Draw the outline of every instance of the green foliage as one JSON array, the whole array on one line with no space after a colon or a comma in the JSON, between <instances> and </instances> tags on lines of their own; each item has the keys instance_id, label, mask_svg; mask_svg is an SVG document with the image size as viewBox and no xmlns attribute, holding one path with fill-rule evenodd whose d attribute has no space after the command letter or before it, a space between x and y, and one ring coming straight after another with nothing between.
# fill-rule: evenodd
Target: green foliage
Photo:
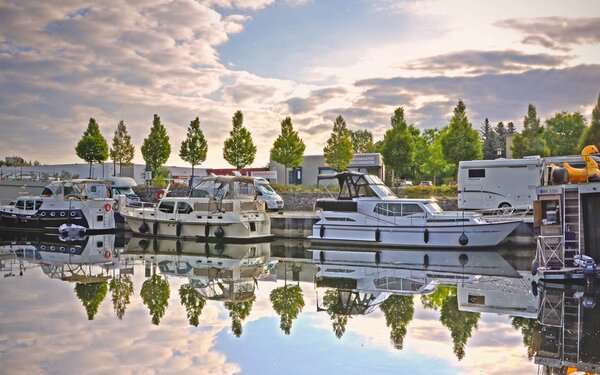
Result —
<instances>
[{"instance_id":1,"label":"green foliage","mask_svg":"<svg viewBox=\"0 0 600 375\"><path fill-rule=\"evenodd\" d=\"M296 285L293 286L286 285L273 289L270 295L270 300L275 311L280 317L280 327L285 334L289 335L291 330L292 324L302 310L305 304L300 286Z\"/></svg>"},{"instance_id":2,"label":"green foliage","mask_svg":"<svg viewBox=\"0 0 600 375\"><path fill-rule=\"evenodd\" d=\"M299 137L298 132L293 130L292 122L290 117L286 117L281 123L281 133L274 142L272 149L270 151L270 155L271 159L285 166L285 185L287 185L287 181L288 175L287 171L288 167L298 167L302 164L304 152L306 147L302 139Z\"/></svg>"},{"instance_id":3,"label":"green foliage","mask_svg":"<svg viewBox=\"0 0 600 375\"><path fill-rule=\"evenodd\" d=\"M349 132L343 118L340 114L334 122L333 132L331 134L323 151L326 164L338 172L343 171L347 169L354 155L352 143Z\"/></svg>"},{"instance_id":4,"label":"green foliage","mask_svg":"<svg viewBox=\"0 0 600 375\"><path fill-rule=\"evenodd\" d=\"M513 122L512 121L507 123L507 135L513 135L517 133L516 128Z\"/></svg>"},{"instance_id":5,"label":"green foliage","mask_svg":"<svg viewBox=\"0 0 600 375\"><path fill-rule=\"evenodd\" d=\"M508 133L508 132L503 122L499 122L496 126L494 130L494 131L496 135L496 140L495 149L500 150L500 154L497 156L501 158L506 158L506 137Z\"/></svg>"},{"instance_id":6,"label":"green foliage","mask_svg":"<svg viewBox=\"0 0 600 375\"><path fill-rule=\"evenodd\" d=\"M131 141L131 137L128 133L126 126L122 119L118 124L116 129L114 135L112 142L112 147L110 150L110 158L121 167L123 165L127 165L131 164L135 154L135 149Z\"/></svg>"},{"instance_id":7,"label":"green foliage","mask_svg":"<svg viewBox=\"0 0 600 375\"><path fill-rule=\"evenodd\" d=\"M373 141L373 136L370 131L365 129L366 130L349 131L353 148L354 153L370 153L374 152L375 147Z\"/></svg>"},{"instance_id":8,"label":"green foliage","mask_svg":"<svg viewBox=\"0 0 600 375\"><path fill-rule=\"evenodd\" d=\"M152 184L154 186L163 188L167 186L167 180L171 178L171 174L168 168L167 168L163 166L158 166L153 173Z\"/></svg>"},{"instance_id":9,"label":"green foliage","mask_svg":"<svg viewBox=\"0 0 600 375\"><path fill-rule=\"evenodd\" d=\"M234 115L232 119L233 130L230 133L230 137L226 139L224 143L223 154L224 159L238 170L242 169L246 166L253 163L257 149L253 142L251 134L243 125L243 116L242 112L238 110Z\"/></svg>"},{"instance_id":10,"label":"green foliage","mask_svg":"<svg viewBox=\"0 0 600 375\"><path fill-rule=\"evenodd\" d=\"M129 275L120 275L112 279L109 284L109 290L112 294L113 309L117 317L121 320L125 313L127 306L130 302L130 298L134 291L133 282Z\"/></svg>"},{"instance_id":11,"label":"green foliage","mask_svg":"<svg viewBox=\"0 0 600 375\"><path fill-rule=\"evenodd\" d=\"M179 155L181 159L190 163L192 167L192 179L194 176L194 166L200 164L206 160L208 147L207 142L201 129L200 128L200 122L197 116L195 120L191 121L187 132L187 137L181 144Z\"/></svg>"},{"instance_id":12,"label":"green foliage","mask_svg":"<svg viewBox=\"0 0 600 375\"><path fill-rule=\"evenodd\" d=\"M191 325L197 327L199 324L199 317L206 303L206 299L194 288L189 284L183 284L179 289L179 295L181 300L181 304L185 307L187 315L188 320Z\"/></svg>"},{"instance_id":13,"label":"green foliage","mask_svg":"<svg viewBox=\"0 0 600 375\"><path fill-rule=\"evenodd\" d=\"M381 152L383 156L386 167L394 172L394 178L409 178L412 174L412 168L414 164L415 144L415 138L406 122L404 115L404 109L400 107L395 110L394 114L391 118L391 124L392 128L386 131Z\"/></svg>"},{"instance_id":14,"label":"green foliage","mask_svg":"<svg viewBox=\"0 0 600 375\"><path fill-rule=\"evenodd\" d=\"M408 198L429 198L433 197L448 198L457 198L457 186L439 185L441 186L408 186L402 189L402 193L398 195Z\"/></svg>"},{"instance_id":15,"label":"green foliage","mask_svg":"<svg viewBox=\"0 0 600 375\"><path fill-rule=\"evenodd\" d=\"M100 305L106 296L108 289L106 281L102 282L96 283L77 283L75 287L75 291L77 296L81 301L87 313L88 320L93 320L95 315L97 312Z\"/></svg>"},{"instance_id":16,"label":"green foliage","mask_svg":"<svg viewBox=\"0 0 600 375\"><path fill-rule=\"evenodd\" d=\"M497 158L497 152L496 147L498 143L497 139L497 135L495 134L494 130L490 124L488 119L486 118L482 127L480 131L482 142L483 159L488 160L493 160Z\"/></svg>"},{"instance_id":17,"label":"green foliage","mask_svg":"<svg viewBox=\"0 0 600 375\"><path fill-rule=\"evenodd\" d=\"M90 118L87 129L78 143L75 148L77 156L90 164L90 178L91 176L91 171L92 163L96 162L101 163L108 159L109 148L105 139L102 135L95 119Z\"/></svg>"},{"instance_id":18,"label":"green foliage","mask_svg":"<svg viewBox=\"0 0 600 375\"><path fill-rule=\"evenodd\" d=\"M578 144L586 127L586 122L583 116L577 112L573 113L561 112L556 114L551 118L546 120L546 130L544 133L546 141L550 151L550 156L557 156L578 154L580 151Z\"/></svg>"},{"instance_id":19,"label":"green foliage","mask_svg":"<svg viewBox=\"0 0 600 375\"><path fill-rule=\"evenodd\" d=\"M449 125L443 129L440 135L440 140L445 158L447 162L452 164L453 175L455 175L460 161L467 160L475 160L483 158L482 148L478 133L477 131L473 129L471 124L468 120L466 112L466 107L460 99L454 110L454 114L450 121Z\"/></svg>"},{"instance_id":20,"label":"green foliage","mask_svg":"<svg viewBox=\"0 0 600 375\"><path fill-rule=\"evenodd\" d=\"M581 137L579 144L578 150L581 151L585 146L590 145L594 145L600 149L600 94L597 101L595 106L592 111L592 117L590 126L585 129Z\"/></svg>"},{"instance_id":21,"label":"green foliage","mask_svg":"<svg viewBox=\"0 0 600 375\"><path fill-rule=\"evenodd\" d=\"M152 276L144 281L140 293L143 303L148 307L152 320L152 324L159 325L161 319L165 314L170 294L170 289L167 280L154 272Z\"/></svg>"},{"instance_id":22,"label":"green foliage","mask_svg":"<svg viewBox=\"0 0 600 375\"><path fill-rule=\"evenodd\" d=\"M332 326L335 336L339 339L344 335L348 319L352 317L348 315L343 306L342 299L342 292L338 289L330 289L325 292L323 299L323 305L329 315L332 322Z\"/></svg>"},{"instance_id":23,"label":"green foliage","mask_svg":"<svg viewBox=\"0 0 600 375\"><path fill-rule=\"evenodd\" d=\"M224 307L229 311L229 315L232 320L232 331L236 337L240 337L243 331L242 322L244 320L250 315L251 309L256 297L253 295L249 300L241 302L225 302Z\"/></svg>"},{"instance_id":24,"label":"green foliage","mask_svg":"<svg viewBox=\"0 0 600 375\"><path fill-rule=\"evenodd\" d=\"M317 185L287 185L272 183L271 186L275 191L280 192L288 192L311 193L317 193L322 192L324 193L328 191L333 192L339 191L339 187L337 185L333 186L328 186L326 190L323 186Z\"/></svg>"},{"instance_id":25,"label":"green foliage","mask_svg":"<svg viewBox=\"0 0 600 375\"><path fill-rule=\"evenodd\" d=\"M164 126L162 124L158 115L154 115L153 124L149 136L144 139L141 149L143 157L150 171L152 171L154 175L157 169L165 164L169 157L171 152L171 147L169 141L169 137Z\"/></svg>"},{"instance_id":26,"label":"green foliage","mask_svg":"<svg viewBox=\"0 0 600 375\"><path fill-rule=\"evenodd\" d=\"M419 150L425 150L426 154L421 158L416 159L418 160L422 160L422 164L420 166L421 170L426 174L432 176L433 184L437 184L437 178L445 175L452 171L452 164L448 163L445 159L441 142L437 139L427 146L420 146ZM427 187L430 188L439 188L437 187Z\"/></svg>"},{"instance_id":27,"label":"green foliage","mask_svg":"<svg viewBox=\"0 0 600 375\"><path fill-rule=\"evenodd\" d=\"M536 332L540 332L540 326L536 319L531 319L520 317L513 317L511 323L511 324L516 330L520 330L523 336L523 343L527 350L528 359L531 360L534 356L538 346L539 348L539 343L536 337Z\"/></svg>"},{"instance_id":28,"label":"green foliage","mask_svg":"<svg viewBox=\"0 0 600 375\"><path fill-rule=\"evenodd\" d=\"M402 350L403 346L403 341L407 332L407 326L413 318L414 314L414 303L412 295L390 295L384 302L380 304L380 308L385 316L387 326L391 328L390 338L396 349Z\"/></svg>"},{"instance_id":29,"label":"green foliage","mask_svg":"<svg viewBox=\"0 0 600 375\"><path fill-rule=\"evenodd\" d=\"M525 156L539 155L540 156L548 156L550 152L544 137L544 129L541 124L535 107L531 104L528 105L528 113L524 118L524 127L522 133L516 135L513 139L513 144L511 148L513 153L513 158L521 158Z\"/></svg>"},{"instance_id":30,"label":"green foliage","mask_svg":"<svg viewBox=\"0 0 600 375\"><path fill-rule=\"evenodd\" d=\"M421 295L421 302L426 309L438 310L442 307L446 300L456 295L456 286L439 285L436 289L432 294L426 295Z\"/></svg>"}]
</instances>

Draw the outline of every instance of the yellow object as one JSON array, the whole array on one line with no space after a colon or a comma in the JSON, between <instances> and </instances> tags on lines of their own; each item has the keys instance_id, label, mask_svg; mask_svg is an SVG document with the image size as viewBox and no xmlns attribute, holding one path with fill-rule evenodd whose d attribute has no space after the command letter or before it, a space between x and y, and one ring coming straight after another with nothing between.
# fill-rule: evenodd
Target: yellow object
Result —
<instances>
[{"instance_id":1,"label":"yellow object","mask_svg":"<svg viewBox=\"0 0 600 375\"><path fill-rule=\"evenodd\" d=\"M599 153L598 149L595 145L590 145L585 147L582 151L582 157L586 164L586 168L577 168L571 167L567 162L563 163L564 168L568 171L568 179L569 183L587 183L589 178L593 176L600 178L600 170L598 164L590 155L597 154Z\"/></svg>"}]
</instances>

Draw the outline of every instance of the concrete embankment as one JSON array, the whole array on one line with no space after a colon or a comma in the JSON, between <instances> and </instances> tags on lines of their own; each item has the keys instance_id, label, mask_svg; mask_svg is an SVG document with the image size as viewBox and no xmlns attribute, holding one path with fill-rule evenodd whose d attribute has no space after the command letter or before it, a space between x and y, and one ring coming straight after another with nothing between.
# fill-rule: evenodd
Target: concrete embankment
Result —
<instances>
[{"instance_id":1,"label":"concrete embankment","mask_svg":"<svg viewBox=\"0 0 600 375\"><path fill-rule=\"evenodd\" d=\"M14 180L0 180L0 201L4 203L8 203L10 201L15 199L20 196L25 195L39 195L48 182L36 181Z\"/></svg>"}]
</instances>

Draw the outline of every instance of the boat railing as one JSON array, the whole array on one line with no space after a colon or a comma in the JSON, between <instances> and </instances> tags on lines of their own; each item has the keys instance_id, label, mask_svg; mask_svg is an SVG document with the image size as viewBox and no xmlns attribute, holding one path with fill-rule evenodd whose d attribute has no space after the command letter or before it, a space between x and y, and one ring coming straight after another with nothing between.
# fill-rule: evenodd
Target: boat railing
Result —
<instances>
[{"instance_id":1,"label":"boat railing","mask_svg":"<svg viewBox=\"0 0 600 375\"><path fill-rule=\"evenodd\" d=\"M482 215L486 220L487 222L491 222L496 223L510 221L520 220L524 220L531 212L531 207L527 206L515 206L511 207L492 209L481 210L475 211Z\"/></svg>"},{"instance_id":2,"label":"boat railing","mask_svg":"<svg viewBox=\"0 0 600 375\"><path fill-rule=\"evenodd\" d=\"M564 252L564 237L561 235L553 235L549 236L538 236L537 239L536 253L540 268L549 269L559 269L564 268L565 264L564 259L565 259Z\"/></svg>"}]
</instances>

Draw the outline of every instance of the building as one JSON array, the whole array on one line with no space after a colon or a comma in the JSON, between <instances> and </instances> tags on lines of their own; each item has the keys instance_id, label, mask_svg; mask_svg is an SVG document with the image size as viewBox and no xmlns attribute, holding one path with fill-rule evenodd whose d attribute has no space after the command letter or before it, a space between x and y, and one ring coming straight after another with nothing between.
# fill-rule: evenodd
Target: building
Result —
<instances>
[{"instance_id":1,"label":"building","mask_svg":"<svg viewBox=\"0 0 600 375\"><path fill-rule=\"evenodd\" d=\"M317 185L317 178L319 174L330 174L335 173L331 167L326 164L323 155L305 155L301 166L296 168L288 168L288 184L299 185ZM385 174L382 155L378 153L365 153L363 154L355 154L348 168L350 170L376 175L383 179ZM276 183L285 184L285 166L274 161L271 161L271 171L276 171Z\"/></svg>"}]
</instances>

